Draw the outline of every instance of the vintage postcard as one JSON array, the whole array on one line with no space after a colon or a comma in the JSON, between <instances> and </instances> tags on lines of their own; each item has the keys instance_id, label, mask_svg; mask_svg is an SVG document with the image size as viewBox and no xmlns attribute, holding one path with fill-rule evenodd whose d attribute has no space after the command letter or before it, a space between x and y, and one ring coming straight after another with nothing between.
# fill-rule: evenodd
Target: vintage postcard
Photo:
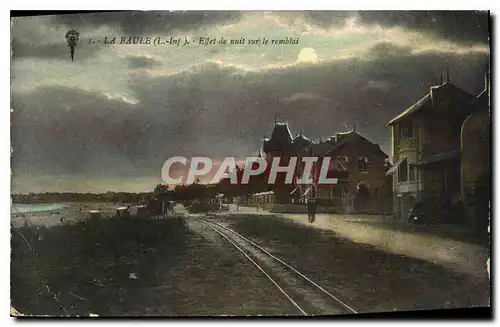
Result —
<instances>
[{"instance_id":1,"label":"vintage postcard","mask_svg":"<svg viewBox=\"0 0 500 327\"><path fill-rule=\"evenodd\" d=\"M300 316L361 317L376 313L383 317L410 316L490 315L491 108L490 12L482 11L120 11L53 14L11 13L11 316L103 317Z\"/></svg>"}]
</instances>

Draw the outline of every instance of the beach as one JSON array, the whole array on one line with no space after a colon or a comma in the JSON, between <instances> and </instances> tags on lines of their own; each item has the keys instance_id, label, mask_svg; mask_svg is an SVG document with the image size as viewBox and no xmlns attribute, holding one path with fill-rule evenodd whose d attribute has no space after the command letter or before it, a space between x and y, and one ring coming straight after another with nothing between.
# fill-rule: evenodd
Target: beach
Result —
<instances>
[{"instance_id":1,"label":"beach","mask_svg":"<svg viewBox=\"0 0 500 327\"><path fill-rule=\"evenodd\" d=\"M122 204L119 204L106 202L98 203L92 203L66 203L44 204L20 204L14 203L11 207L11 223L13 227L18 228L27 225L32 226L41 226L50 227L62 224L80 221L89 218L91 209L101 211L102 217L108 217L114 215L116 208Z\"/></svg>"}]
</instances>

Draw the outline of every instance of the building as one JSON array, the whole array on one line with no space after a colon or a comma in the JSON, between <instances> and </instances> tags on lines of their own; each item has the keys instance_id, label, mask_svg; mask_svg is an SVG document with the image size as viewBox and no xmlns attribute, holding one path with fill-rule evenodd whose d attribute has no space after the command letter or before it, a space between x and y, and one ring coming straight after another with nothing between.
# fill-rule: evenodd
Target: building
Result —
<instances>
[{"instance_id":1,"label":"building","mask_svg":"<svg viewBox=\"0 0 500 327\"><path fill-rule=\"evenodd\" d=\"M355 201L355 211L361 211L390 212L392 208L392 188L389 180L386 176L388 155L382 151L378 144L373 143L355 131L345 133L338 133L335 137L335 142L331 142L322 156L326 157L330 157L337 170L348 173L344 178L344 182L335 187L326 187L324 191L319 188L319 195L325 194L334 198L341 198L344 206L348 206L348 197Z\"/></svg>"},{"instance_id":2,"label":"building","mask_svg":"<svg viewBox=\"0 0 500 327\"><path fill-rule=\"evenodd\" d=\"M293 137L288 124L275 122L273 130L269 139L264 139L263 150L267 161L271 162L274 157L288 158L293 157L299 157L299 163L302 156L318 157L318 171L324 158L330 157L330 166L327 174L327 178L337 178L339 183L332 185L319 184L311 185L288 185L275 190L276 200L282 203L301 203L301 197L314 193L322 205L331 205L346 208L351 207L355 197L366 194L366 198L374 199L376 195L393 192L391 185L387 184L387 179L385 175L387 154L383 152L378 144L374 144L354 130L346 133L338 133L328 139L315 142L304 136L303 132ZM302 176L301 166L299 165L298 177Z\"/></svg>"},{"instance_id":3,"label":"building","mask_svg":"<svg viewBox=\"0 0 500 327\"><path fill-rule=\"evenodd\" d=\"M389 156L382 151L379 145L371 142L355 131L345 133L338 133L335 138L336 142L333 142L321 156L333 158L331 159L335 164L337 170L350 172L346 179L347 183L342 185L340 192L347 192L353 194L362 190L370 193L379 190L384 184L386 180L385 175L386 160Z\"/></svg>"},{"instance_id":4,"label":"building","mask_svg":"<svg viewBox=\"0 0 500 327\"><path fill-rule=\"evenodd\" d=\"M263 149L265 156L266 160L270 161L275 157L280 157L287 156L295 152L294 149L293 138L287 123L278 123L276 121L270 139L265 138L263 142Z\"/></svg>"},{"instance_id":5,"label":"building","mask_svg":"<svg viewBox=\"0 0 500 327\"><path fill-rule=\"evenodd\" d=\"M444 201L460 198L461 183L460 172L461 144L461 131L463 122L475 109L477 98L450 82L448 72L446 82L431 87L428 93L402 113L388 123L392 134L392 145L393 165L386 173L393 175L393 198L395 214L398 218L406 221L408 217L408 212L416 202L424 198L435 198Z\"/></svg>"},{"instance_id":6,"label":"building","mask_svg":"<svg viewBox=\"0 0 500 327\"><path fill-rule=\"evenodd\" d=\"M264 157L268 164L268 170L265 175L267 175L272 162L275 157L280 157L280 166L284 166L287 164L288 158L297 156L297 151L299 143L295 143L287 123L277 123L276 120L270 139L265 138L263 142L263 147ZM288 203L290 200L290 194L294 191L295 185L284 183L285 173L279 173L278 172L275 185L269 186L274 193L274 200L278 203Z\"/></svg>"}]
</instances>

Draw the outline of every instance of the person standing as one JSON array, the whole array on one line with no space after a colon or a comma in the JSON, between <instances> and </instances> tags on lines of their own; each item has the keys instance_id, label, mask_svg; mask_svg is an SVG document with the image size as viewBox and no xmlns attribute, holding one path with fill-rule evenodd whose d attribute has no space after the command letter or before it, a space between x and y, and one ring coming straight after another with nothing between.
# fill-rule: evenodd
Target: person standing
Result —
<instances>
[{"instance_id":1,"label":"person standing","mask_svg":"<svg viewBox=\"0 0 500 327\"><path fill-rule=\"evenodd\" d=\"M317 206L317 201L315 197L311 197L307 199L307 203L308 219L309 223L313 223L315 221L315 217Z\"/></svg>"}]
</instances>

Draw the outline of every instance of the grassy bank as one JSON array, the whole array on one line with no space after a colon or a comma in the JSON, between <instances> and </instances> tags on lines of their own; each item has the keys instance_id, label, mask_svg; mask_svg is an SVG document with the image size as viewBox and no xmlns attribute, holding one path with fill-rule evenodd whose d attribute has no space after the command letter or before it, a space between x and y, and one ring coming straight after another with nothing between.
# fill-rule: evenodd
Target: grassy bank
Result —
<instances>
[{"instance_id":1,"label":"grassy bank","mask_svg":"<svg viewBox=\"0 0 500 327\"><path fill-rule=\"evenodd\" d=\"M11 302L21 313L39 315L88 315L92 313L103 315L116 315L118 305L121 311L126 312L134 307L141 289L157 285L165 281L165 275L183 253L188 232L181 217L162 220L110 218L96 221L89 220L71 224L65 224L52 227L32 226L12 229L11 246Z\"/></svg>"}]
</instances>

